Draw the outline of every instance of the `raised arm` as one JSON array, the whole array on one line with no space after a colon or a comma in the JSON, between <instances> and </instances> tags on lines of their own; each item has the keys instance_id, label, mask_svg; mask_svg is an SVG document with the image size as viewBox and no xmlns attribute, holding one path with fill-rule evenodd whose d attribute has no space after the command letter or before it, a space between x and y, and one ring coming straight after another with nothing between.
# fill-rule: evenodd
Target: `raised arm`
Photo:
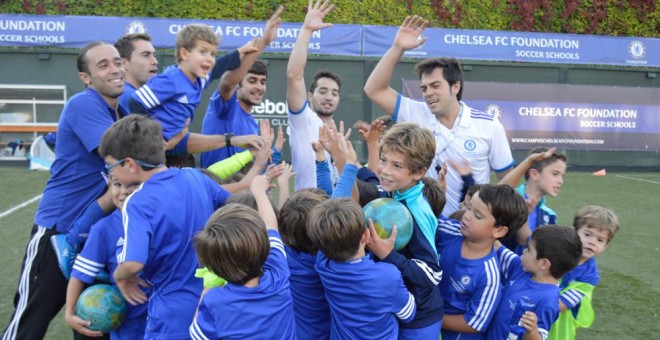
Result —
<instances>
[{"instance_id":1,"label":"raised arm","mask_svg":"<svg viewBox=\"0 0 660 340\"><path fill-rule=\"evenodd\" d=\"M521 163L510 171L506 172L506 175L499 180L498 184L506 184L510 186L515 188L520 180L534 163L541 161L550 157L555 153L557 147L553 147L546 151L535 153L527 156Z\"/></svg>"},{"instance_id":2,"label":"raised arm","mask_svg":"<svg viewBox=\"0 0 660 340\"><path fill-rule=\"evenodd\" d=\"M298 34L297 39L291 52L287 68L287 100L290 110L295 112L301 110L307 98L306 88L304 81L304 71L307 60L307 51L312 32L332 26L332 24L323 22L324 17L334 9L334 5L328 0L321 2L323 0L316 0L316 3L310 0L308 6L308 10L302 27Z\"/></svg>"},{"instance_id":3,"label":"raised arm","mask_svg":"<svg viewBox=\"0 0 660 340\"><path fill-rule=\"evenodd\" d=\"M406 17L398 31L393 44L373 70L364 87L364 91L370 99L386 113L392 115L395 109L398 95L396 91L390 87L390 83L394 68L401 58L405 51L416 48L425 42L427 38L419 38L423 31L428 26L428 22L419 16Z\"/></svg>"},{"instance_id":4,"label":"raised arm","mask_svg":"<svg viewBox=\"0 0 660 340\"><path fill-rule=\"evenodd\" d=\"M259 213L265 223L267 228L278 231L278 222L275 213L268 197L267 191L270 187L270 180L265 175L261 175L255 177L251 183L250 190L256 201Z\"/></svg>"},{"instance_id":5,"label":"raised arm","mask_svg":"<svg viewBox=\"0 0 660 340\"><path fill-rule=\"evenodd\" d=\"M228 100L232 96L236 89L236 85L241 81L254 62L263 51L276 38L278 29L282 21L280 16L284 9L281 5L274 14L269 19L266 24L263 35L262 37L255 39L251 42L257 50L248 49L249 53L242 54L240 66L236 69L225 73L222 77L219 84L219 90L220 94L224 100Z\"/></svg>"}]
</instances>

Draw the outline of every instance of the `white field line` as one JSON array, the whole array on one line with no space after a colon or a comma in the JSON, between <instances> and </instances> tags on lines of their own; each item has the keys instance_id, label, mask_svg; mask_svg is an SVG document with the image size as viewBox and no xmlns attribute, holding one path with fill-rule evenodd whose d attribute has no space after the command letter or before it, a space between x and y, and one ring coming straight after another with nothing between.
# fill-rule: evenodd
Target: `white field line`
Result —
<instances>
[{"instance_id":1,"label":"white field line","mask_svg":"<svg viewBox=\"0 0 660 340\"><path fill-rule=\"evenodd\" d=\"M37 196L32 198L1 213L0 214L0 218L2 218L14 212L15 211L20 209L40 199L43 195L39 195Z\"/></svg>"},{"instance_id":2,"label":"white field line","mask_svg":"<svg viewBox=\"0 0 660 340\"><path fill-rule=\"evenodd\" d=\"M649 180L632 177L621 175L614 175L617 177L634 180L638 181L651 183L656 184L660 184L660 182L656 181Z\"/></svg>"}]
</instances>

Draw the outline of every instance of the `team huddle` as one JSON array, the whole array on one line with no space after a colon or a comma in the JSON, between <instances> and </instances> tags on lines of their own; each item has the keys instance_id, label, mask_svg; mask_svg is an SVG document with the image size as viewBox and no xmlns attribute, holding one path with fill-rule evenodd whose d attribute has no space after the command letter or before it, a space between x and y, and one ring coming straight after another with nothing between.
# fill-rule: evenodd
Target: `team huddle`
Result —
<instances>
[{"instance_id":1,"label":"team huddle","mask_svg":"<svg viewBox=\"0 0 660 340\"><path fill-rule=\"evenodd\" d=\"M341 78L330 70L316 73L307 89L304 76L308 46L313 32L332 26L323 20L335 7L327 0L312 0L288 61L286 91L289 127L275 131L266 120L259 122L250 113L265 96L269 65L258 57L276 38L283 6L267 20L262 36L220 57L215 56L221 41L207 25L186 25L176 36L176 64L157 75L158 62L148 34L127 34L112 45L97 41L81 48L76 66L86 90L69 98L58 123L55 161L35 217L14 302L16 307L2 339L41 339L62 306L75 338L164 339L574 339L578 328L593 324L592 293L599 280L595 257L605 250L619 229L618 219L610 209L588 205L576 211L573 226L556 226L557 216L545 203L545 198L559 195L568 158L554 148L536 148L515 168L503 126L495 116L469 107L462 99L463 76L460 62L452 58L427 58L415 66L425 102L408 99L390 87L393 70L405 52L426 43L421 34L429 23L417 16L405 18L391 46L363 85L366 95L387 114L369 123L358 121L353 125L367 144L369 162L361 164L349 139L352 129L332 119L340 103ZM89 328L91 322L76 315L75 306L85 287L100 282L112 282L129 304L125 321L108 335ZM362 206L384 196L402 203L412 216L412 236L402 249L395 248L396 225L388 238L380 238L370 219L366 224ZM187 132L204 90L216 79L218 83L204 115L201 134ZM282 161L285 140L289 139L291 164ZM495 171L499 183L489 185L491 169ZM195 168L193 154L200 154L201 168ZM279 197L271 197L271 186L277 185ZM289 181L296 180L291 194Z\"/></svg>"}]
</instances>

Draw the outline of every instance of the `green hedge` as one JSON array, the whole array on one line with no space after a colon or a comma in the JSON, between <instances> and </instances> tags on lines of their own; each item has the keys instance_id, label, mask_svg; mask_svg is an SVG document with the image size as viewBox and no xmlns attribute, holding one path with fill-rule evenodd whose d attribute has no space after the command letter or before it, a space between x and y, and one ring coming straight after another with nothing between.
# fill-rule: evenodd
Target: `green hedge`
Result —
<instances>
[{"instance_id":1,"label":"green hedge","mask_svg":"<svg viewBox=\"0 0 660 340\"><path fill-rule=\"evenodd\" d=\"M428 19L433 27L498 30L509 30L625 36L660 37L660 7L655 0L335 0L336 9L327 20L334 23L354 24L399 25L406 15L419 14ZM282 19L291 22L300 22L304 19L307 0L278 1L270 0L215 0L188 0L182 1L156 0L0 0L0 12L5 13L142 17L164 17L263 21L282 2L288 7Z\"/></svg>"}]
</instances>

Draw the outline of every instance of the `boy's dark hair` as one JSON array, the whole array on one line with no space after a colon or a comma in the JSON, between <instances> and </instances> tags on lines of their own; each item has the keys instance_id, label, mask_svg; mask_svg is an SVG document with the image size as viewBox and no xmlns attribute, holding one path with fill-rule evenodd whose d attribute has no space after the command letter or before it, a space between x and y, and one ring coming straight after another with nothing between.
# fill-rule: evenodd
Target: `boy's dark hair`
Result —
<instances>
[{"instance_id":1,"label":"boy's dark hair","mask_svg":"<svg viewBox=\"0 0 660 340\"><path fill-rule=\"evenodd\" d=\"M327 70L321 70L316 73L313 78L310 87L309 92L314 93L315 90L318 85L318 83L319 79L324 78L328 78L333 80L337 83L339 91L340 90L341 90L342 83L341 79L338 75Z\"/></svg>"},{"instance_id":2,"label":"boy's dark hair","mask_svg":"<svg viewBox=\"0 0 660 340\"><path fill-rule=\"evenodd\" d=\"M440 217L446 203L446 198L444 192L436 180L430 177L425 176L421 180L424 185L423 189L423 193L430 205L433 212L436 217Z\"/></svg>"},{"instance_id":3,"label":"boy's dark hair","mask_svg":"<svg viewBox=\"0 0 660 340\"><path fill-rule=\"evenodd\" d=\"M473 197L476 192L477 192L485 186L487 184L472 184L474 185L470 186L466 192L466 199L469 195L469 197Z\"/></svg>"},{"instance_id":4,"label":"boy's dark hair","mask_svg":"<svg viewBox=\"0 0 660 340\"><path fill-rule=\"evenodd\" d=\"M495 220L495 226L504 226L508 227L508 233L501 238L507 238L514 234L527 222L528 216L528 208L523 197L516 192L515 189L507 185L490 185L486 184L476 193L479 197L488 207Z\"/></svg>"},{"instance_id":5,"label":"boy's dark hair","mask_svg":"<svg viewBox=\"0 0 660 340\"><path fill-rule=\"evenodd\" d=\"M281 208L278 220L279 229L283 243L295 250L300 252L313 253L319 249L312 241L308 233L308 225L310 213L315 207L328 199L327 196L323 196L309 191L299 191L292 194Z\"/></svg>"},{"instance_id":6,"label":"boy's dark hair","mask_svg":"<svg viewBox=\"0 0 660 340\"><path fill-rule=\"evenodd\" d=\"M460 209L455 211L448 216L448 219L452 220L456 220L461 221L466 211L465 209Z\"/></svg>"},{"instance_id":7,"label":"boy's dark hair","mask_svg":"<svg viewBox=\"0 0 660 340\"><path fill-rule=\"evenodd\" d=\"M537 227L530 238L534 242L536 249L537 259L547 259L551 264L550 269L550 273L554 278L559 279L566 273L572 269L577 265L582 253L582 247L580 239L574 228L560 225L545 225Z\"/></svg>"},{"instance_id":8,"label":"boy's dark hair","mask_svg":"<svg viewBox=\"0 0 660 340\"><path fill-rule=\"evenodd\" d=\"M131 60L131 56L135 48L134 42L139 40L143 40L151 43L151 38L148 34L142 33L135 33L133 34L127 34L123 36L115 42L114 46L118 51L121 57L129 61Z\"/></svg>"},{"instance_id":9,"label":"boy's dark hair","mask_svg":"<svg viewBox=\"0 0 660 340\"><path fill-rule=\"evenodd\" d=\"M225 184L221 178L217 175L209 170L205 168L198 168L198 170L210 178L216 183L219 185L221 185Z\"/></svg>"},{"instance_id":10,"label":"boy's dark hair","mask_svg":"<svg viewBox=\"0 0 660 340\"><path fill-rule=\"evenodd\" d=\"M415 123L397 123L385 132L379 142L378 148L380 154L387 152L395 152L400 153L405 156L406 165L412 173L416 173L429 168L432 163L435 156L436 143L433 135L430 130L422 127Z\"/></svg>"},{"instance_id":11,"label":"boy's dark hair","mask_svg":"<svg viewBox=\"0 0 660 340\"><path fill-rule=\"evenodd\" d=\"M448 83L451 88L456 82L460 82L460 88L457 94L457 100L461 101L463 88L463 72L461 64L457 59L443 57L441 58L430 58L422 61L415 65L415 71L420 79L422 75L432 73L437 68L442 68L443 77Z\"/></svg>"},{"instance_id":12,"label":"boy's dark hair","mask_svg":"<svg viewBox=\"0 0 660 340\"><path fill-rule=\"evenodd\" d=\"M358 179L357 178L356 183L359 195L359 204L363 207L370 202L378 198L378 185Z\"/></svg>"},{"instance_id":13,"label":"boy's dark hair","mask_svg":"<svg viewBox=\"0 0 660 340\"><path fill-rule=\"evenodd\" d=\"M297 192L301 192L304 191L313 193L319 195L325 199L326 200L330 198L330 196L323 190L319 188L315 187L311 187L309 188L304 188L297 191Z\"/></svg>"},{"instance_id":14,"label":"boy's dark hair","mask_svg":"<svg viewBox=\"0 0 660 340\"><path fill-rule=\"evenodd\" d=\"M82 47L79 52L77 59L77 71L85 73L90 74L88 62L87 53L92 49L98 46L106 44L105 42L99 41L94 41Z\"/></svg>"},{"instance_id":15,"label":"boy's dark hair","mask_svg":"<svg viewBox=\"0 0 660 340\"><path fill-rule=\"evenodd\" d=\"M175 45L175 55L177 64L181 62L182 58L180 54L180 48L183 48L189 51L196 47L197 41L201 40L215 46L216 50L219 45L219 38L208 25L202 24L188 24L182 28L176 36Z\"/></svg>"},{"instance_id":16,"label":"boy's dark hair","mask_svg":"<svg viewBox=\"0 0 660 340\"><path fill-rule=\"evenodd\" d=\"M351 259L359 251L361 237L367 229L363 212L360 206L356 203L347 199L329 199L312 209L309 219L309 225L308 234L312 242L330 259L339 262L345 262Z\"/></svg>"},{"instance_id":17,"label":"boy's dark hair","mask_svg":"<svg viewBox=\"0 0 660 340\"><path fill-rule=\"evenodd\" d=\"M146 115L132 114L119 120L106 130L102 137L98 152L102 158L110 156L118 160L124 159L128 157L138 160L153 166L165 164L165 151L162 134L162 129L160 124ZM141 167L146 170L145 166Z\"/></svg>"},{"instance_id":18,"label":"boy's dark hair","mask_svg":"<svg viewBox=\"0 0 660 340\"><path fill-rule=\"evenodd\" d=\"M233 203L241 204L249 207L257 211L258 211L256 200L252 194L249 189L245 189L232 194L226 201L226 204ZM276 206L269 195L268 198L275 213L278 217L279 210Z\"/></svg>"},{"instance_id":19,"label":"boy's dark hair","mask_svg":"<svg viewBox=\"0 0 660 340\"><path fill-rule=\"evenodd\" d=\"M529 178L529 170L534 169L540 173L546 167L558 161L562 161L567 164L567 156L563 153L555 151L549 158L536 162L526 171L524 176L527 181ZM545 152L550 149L546 147L537 147L529 151L528 155L536 153Z\"/></svg>"},{"instance_id":20,"label":"boy's dark hair","mask_svg":"<svg viewBox=\"0 0 660 340\"><path fill-rule=\"evenodd\" d=\"M204 229L194 237L197 255L201 264L205 266L215 274L234 284L243 285L250 280L263 274L262 268L269 254L270 246L265 224L257 211L244 205L232 203L224 206L216 211L209 219Z\"/></svg>"},{"instance_id":21,"label":"boy's dark hair","mask_svg":"<svg viewBox=\"0 0 660 340\"><path fill-rule=\"evenodd\" d=\"M620 228L618 217L609 209L599 206L584 206L575 215L573 225L576 231L583 228L602 230L608 231L608 237L607 244L611 241Z\"/></svg>"}]
</instances>

